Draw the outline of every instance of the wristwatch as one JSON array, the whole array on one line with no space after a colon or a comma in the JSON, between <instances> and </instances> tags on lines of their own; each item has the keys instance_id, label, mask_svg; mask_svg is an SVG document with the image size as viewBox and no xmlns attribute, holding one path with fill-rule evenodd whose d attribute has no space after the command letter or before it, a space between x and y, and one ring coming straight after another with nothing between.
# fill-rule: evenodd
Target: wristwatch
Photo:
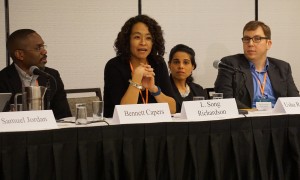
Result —
<instances>
[{"instance_id":1,"label":"wristwatch","mask_svg":"<svg viewBox=\"0 0 300 180\"><path fill-rule=\"evenodd\" d=\"M140 90L142 89L142 85L138 84L139 83L134 82L130 79L129 78L129 82L131 86L135 87Z\"/></svg>"}]
</instances>

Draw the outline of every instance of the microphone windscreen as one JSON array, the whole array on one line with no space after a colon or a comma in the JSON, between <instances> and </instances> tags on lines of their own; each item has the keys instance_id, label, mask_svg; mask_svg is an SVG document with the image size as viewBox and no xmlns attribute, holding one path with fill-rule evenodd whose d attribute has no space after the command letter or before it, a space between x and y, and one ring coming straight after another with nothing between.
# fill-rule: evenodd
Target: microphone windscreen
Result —
<instances>
[{"instance_id":1,"label":"microphone windscreen","mask_svg":"<svg viewBox=\"0 0 300 180\"><path fill-rule=\"evenodd\" d=\"M222 61L216 60L213 62L213 67L217 69L219 68L219 63Z\"/></svg>"},{"instance_id":2,"label":"microphone windscreen","mask_svg":"<svg viewBox=\"0 0 300 180\"><path fill-rule=\"evenodd\" d=\"M34 70L36 69L40 69L36 66L31 66L29 70L30 74L33 75L34 75Z\"/></svg>"}]
</instances>

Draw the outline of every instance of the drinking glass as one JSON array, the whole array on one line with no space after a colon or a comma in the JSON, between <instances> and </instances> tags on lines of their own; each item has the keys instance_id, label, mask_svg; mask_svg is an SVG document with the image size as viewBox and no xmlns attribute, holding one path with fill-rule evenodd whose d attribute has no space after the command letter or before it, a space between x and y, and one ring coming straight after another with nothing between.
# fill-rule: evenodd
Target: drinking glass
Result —
<instances>
[{"instance_id":1,"label":"drinking glass","mask_svg":"<svg viewBox=\"0 0 300 180\"><path fill-rule=\"evenodd\" d=\"M15 104L10 104L10 111L22 111L23 109L23 105L21 104L16 104L16 106L15 108Z\"/></svg>"},{"instance_id":2,"label":"drinking glass","mask_svg":"<svg viewBox=\"0 0 300 180\"><path fill-rule=\"evenodd\" d=\"M194 96L193 99L193 101L196 101L205 100L205 97L203 96Z\"/></svg>"},{"instance_id":3,"label":"drinking glass","mask_svg":"<svg viewBox=\"0 0 300 180\"><path fill-rule=\"evenodd\" d=\"M102 101L93 101L92 104L93 116L93 120L96 121L103 120L103 114L104 106L104 102Z\"/></svg>"},{"instance_id":4,"label":"drinking glass","mask_svg":"<svg viewBox=\"0 0 300 180\"><path fill-rule=\"evenodd\" d=\"M223 93L214 93L212 96L213 99L223 99Z\"/></svg>"},{"instance_id":5,"label":"drinking glass","mask_svg":"<svg viewBox=\"0 0 300 180\"><path fill-rule=\"evenodd\" d=\"M80 104L76 104L76 109L75 124L80 125L86 125L88 122L87 117L87 113L86 104L84 103Z\"/></svg>"}]
</instances>

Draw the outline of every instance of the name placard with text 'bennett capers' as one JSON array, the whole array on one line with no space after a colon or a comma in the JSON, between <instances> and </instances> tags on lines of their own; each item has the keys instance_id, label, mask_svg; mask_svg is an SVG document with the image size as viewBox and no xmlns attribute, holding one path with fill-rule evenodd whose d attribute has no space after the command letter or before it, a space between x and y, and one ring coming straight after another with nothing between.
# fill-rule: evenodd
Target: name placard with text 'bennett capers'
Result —
<instances>
[{"instance_id":1,"label":"name placard with text 'bennett capers'","mask_svg":"<svg viewBox=\"0 0 300 180\"><path fill-rule=\"evenodd\" d=\"M57 129L58 127L54 116L52 110L41 110L37 111L28 111L6 112L1 112L0 115L0 132L7 132L26 131L35 131L42 130Z\"/></svg>"},{"instance_id":2,"label":"name placard with text 'bennett capers'","mask_svg":"<svg viewBox=\"0 0 300 180\"><path fill-rule=\"evenodd\" d=\"M190 121L200 121L217 120L224 119L237 118L241 117L238 112L236 102L234 98L230 98L228 99L214 99L210 100L190 101L184 101L182 105L181 113L181 117L182 119L186 119Z\"/></svg>"},{"instance_id":3,"label":"name placard with text 'bennett capers'","mask_svg":"<svg viewBox=\"0 0 300 180\"><path fill-rule=\"evenodd\" d=\"M120 105L116 105L114 111L112 122L112 124L129 124L148 123L167 122L171 122L172 120L168 104L166 103L153 103L149 104L142 104Z\"/></svg>"}]
</instances>

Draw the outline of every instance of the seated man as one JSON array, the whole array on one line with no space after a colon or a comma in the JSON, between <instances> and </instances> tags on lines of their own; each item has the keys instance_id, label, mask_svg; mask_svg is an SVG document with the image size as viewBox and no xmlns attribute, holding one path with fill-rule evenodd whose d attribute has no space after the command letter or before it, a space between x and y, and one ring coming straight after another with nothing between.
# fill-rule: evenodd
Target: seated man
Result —
<instances>
[{"instance_id":1,"label":"seated man","mask_svg":"<svg viewBox=\"0 0 300 180\"><path fill-rule=\"evenodd\" d=\"M215 91L223 93L224 98L236 98L238 108L256 108L256 102L271 102L273 107L279 97L294 97L299 96L299 92L293 80L291 69L289 63L273 58L267 56L267 51L272 47L271 35L271 31L269 27L262 22L258 21L250 21L245 26L243 30L243 38L242 38L244 54L239 54L225 57L220 61L241 71L234 74L222 69L219 69L217 78L215 82Z\"/></svg>"},{"instance_id":2,"label":"seated man","mask_svg":"<svg viewBox=\"0 0 300 180\"><path fill-rule=\"evenodd\" d=\"M32 75L29 70L31 66L37 66L41 70L53 76L56 81L56 86L54 80L50 79L50 85L51 89L50 94L50 109L52 109L56 119L60 119L66 117L70 117L71 114L64 89L64 85L57 70L50 68L44 66L47 62L47 52L46 47L43 40L40 35L33 30L29 29L21 29L12 33L9 37L6 44L9 53L14 63L0 71L0 93L5 93L9 92L12 93L12 97L9 103L14 103L14 95L21 92L24 87L30 86L34 86L38 85L47 87L47 78L42 76ZM47 100L45 100L45 110L47 107ZM9 110L8 106L5 110Z\"/></svg>"}]
</instances>

